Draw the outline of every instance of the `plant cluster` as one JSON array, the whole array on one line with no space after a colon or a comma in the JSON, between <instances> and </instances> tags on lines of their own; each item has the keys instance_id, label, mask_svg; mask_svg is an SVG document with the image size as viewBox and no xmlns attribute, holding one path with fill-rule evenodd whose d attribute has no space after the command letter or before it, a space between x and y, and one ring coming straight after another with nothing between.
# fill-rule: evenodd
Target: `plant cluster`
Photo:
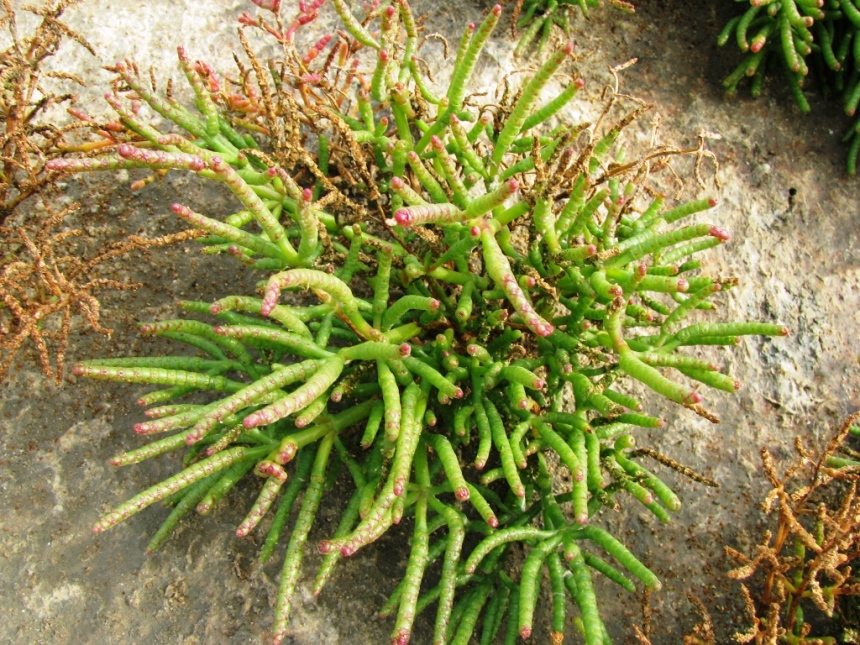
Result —
<instances>
[{"instance_id":1,"label":"plant cluster","mask_svg":"<svg viewBox=\"0 0 860 645\"><path fill-rule=\"evenodd\" d=\"M586 19L590 17L590 10L604 6L602 0L516 0L511 22L511 33L516 39L517 29L525 30L520 36L514 53L514 57L520 57L537 41L537 57L542 56L549 42L554 26L561 28L567 38L569 37L570 27L570 15L578 7ZM621 0L606 0L613 6L627 12L634 12L634 4Z\"/></svg>"},{"instance_id":2,"label":"plant cluster","mask_svg":"<svg viewBox=\"0 0 860 645\"><path fill-rule=\"evenodd\" d=\"M51 169L72 172L142 168L153 177L170 169L190 172L229 189L241 206L223 220L177 202L172 211L204 235L206 253L223 253L264 274L257 295L230 294L212 303L182 302L184 311L217 319L214 324L191 317L143 324L140 332L176 340L201 354L97 359L76 364L76 375L161 387L139 398L149 418L134 429L155 439L111 460L123 466L184 448L184 469L103 515L93 529L102 532L158 501L173 507L148 548L157 549L188 512L209 513L245 476L262 482L258 497L236 532L241 537L269 522L261 561L272 556L283 533L288 534L273 631L275 644L283 641L313 522L339 472L346 468L353 491L334 532L318 545L325 557L313 587L321 592L338 560L372 543L407 516L414 525L406 570L381 614L396 615L391 642L408 643L416 614L435 604L434 643L492 642L504 623L505 643L531 634L544 571L551 590L552 642L562 642L570 600L579 608L573 621L589 645L609 642L591 580L596 571L634 592L634 579L655 590L661 583L618 539L591 521L600 509L629 494L663 521L682 504L676 493L640 462L643 455L685 470L654 451L633 451L635 428L664 425L624 390L627 377L712 420L697 386L735 391L739 384L710 361L686 353L687 346L734 346L744 334L786 335L785 327L767 322L700 323L694 314L737 280L700 275L700 254L728 240L727 232L694 216L715 206L711 198L670 206L656 181L672 157L684 153L707 159L703 146L685 151L654 143L629 160L619 137L646 108L613 92L595 122L550 125L581 88L582 80L566 78L563 91L546 102L541 92L564 68L573 46L558 50L515 92L506 85L495 100L481 105L467 90L482 49L501 16L496 5L480 25L469 24L456 48L449 86L439 93L420 54L429 42L406 0L370 3L359 20L341 0L331 0L343 26L300 53L295 43L301 27L317 18L324 0L302 0L296 17L284 21L276 1L254 0L266 13L241 16L240 40L247 56L233 78L179 51L179 63L194 94L194 111L128 61L115 65L116 85L108 97L124 128L100 155L50 161ZM245 34L248 29L272 35L284 49L280 61L260 62ZM425 572L436 562L442 569L438 585L425 584ZM154 126L147 109L177 126L168 132ZM177 400L196 392L211 392L210 399ZM294 506L298 509L292 531L284 531Z\"/></svg>"},{"instance_id":3,"label":"plant cluster","mask_svg":"<svg viewBox=\"0 0 860 645\"><path fill-rule=\"evenodd\" d=\"M721 47L733 39L744 54L742 61L724 81L728 94L733 95L742 80L751 77L751 95L759 97L766 71L775 67L780 68L801 111L808 114L810 106L802 90L811 70L821 90L827 95L833 94L840 97L847 115L853 118L860 102L860 4L855 0L748 0L749 8L728 22L718 37L718 43ZM860 119L856 119L846 133L842 141L850 143L847 161L848 174L855 175L860 147Z\"/></svg>"},{"instance_id":4,"label":"plant cluster","mask_svg":"<svg viewBox=\"0 0 860 645\"><path fill-rule=\"evenodd\" d=\"M762 587L761 593L754 596L744 581L741 587L752 626L746 631L735 635L736 642L762 645L782 642L797 645L830 645L838 642L834 636L813 634L814 615L818 612L832 618L835 612L846 613L843 597L860 595L860 585L852 572L860 553L860 500L856 494L860 475L860 454L844 444L850 435L860 435L860 427L854 426L860 418L859 412L845 422L819 455L810 452L799 437L795 441L796 457L780 477L768 448L761 449L763 469L772 488L763 504L764 512L777 514L775 531L767 530L753 555L746 555L726 546L726 553L741 565L729 573L730 578L746 581L755 579Z\"/></svg>"},{"instance_id":5,"label":"plant cluster","mask_svg":"<svg viewBox=\"0 0 860 645\"><path fill-rule=\"evenodd\" d=\"M60 383L75 312L81 315L92 330L107 335L110 331L99 323L99 302L94 294L103 288L128 289L137 286L95 275L101 264L134 250L146 249L189 237L188 233L148 240L134 236L86 258L73 244L82 231L63 227L65 219L77 210L76 204L62 209L54 208L58 171L47 169L48 162L69 151L83 148L67 141L67 136L82 124L57 127L51 123L50 110L72 102L71 94L54 94L46 85L45 78L84 84L72 74L44 69L63 41L71 39L94 54L89 44L61 21L62 15L77 0L60 0L30 10L42 19L29 36L20 37L12 4L4 0L2 25L7 28L12 45L0 53L0 210L0 382L4 379L28 338L36 349L38 362L46 377ZM102 144L88 144L83 149L89 149Z\"/></svg>"}]
</instances>

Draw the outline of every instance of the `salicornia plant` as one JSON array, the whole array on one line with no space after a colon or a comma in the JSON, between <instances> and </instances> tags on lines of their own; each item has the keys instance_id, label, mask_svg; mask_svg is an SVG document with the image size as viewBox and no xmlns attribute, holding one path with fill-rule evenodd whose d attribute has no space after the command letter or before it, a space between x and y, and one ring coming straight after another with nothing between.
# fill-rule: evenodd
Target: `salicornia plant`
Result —
<instances>
[{"instance_id":1,"label":"salicornia plant","mask_svg":"<svg viewBox=\"0 0 860 645\"><path fill-rule=\"evenodd\" d=\"M802 90L811 71L820 88L827 94L835 93L841 97L847 116L853 117L860 102L860 4L855 0L735 0L749 4L748 8L727 23L718 38L718 44L722 46L733 40L745 55L735 70L724 79L724 85L731 96L743 79L751 77L751 93L755 98L760 95L766 71L774 67L780 68L801 111L808 114L810 106ZM860 120L856 120L848 130L843 140L850 143L847 164L848 174L855 174L860 146Z\"/></svg>"},{"instance_id":2,"label":"salicornia plant","mask_svg":"<svg viewBox=\"0 0 860 645\"><path fill-rule=\"evenodd\" d=\"M558 27L569 37L569 15L579 9L585 18L589 18L591 9L603 6L602 0L516 0L512 20L512 33L516 34L517 29L522 29L514 55L519 56L525 53L533 43L537 42L537 53L539 57L548 45L554 25ZM612 5L627 12L634 12L634 5L624 0L606 0Z\"/></svg>"},{"instance_id":3,"label":"salicornia plant","mask_svg":"<svg viewBox=\"0 0 860 645\"><path fill-rule=\"evenodd\" d=\"M283 59L264 65L241 35L248 58L235 78L222 77L180 51L180 63L195 95L194 111L161 92L130 61L116 66L116 90L107 96L125 127L110 154L53 162L54 167L80 171L121 169L182 170L225 185L242 206L223 220L176 203L174 213L205 234L205 253L227 253L263 275L257 295L229 295L213 303L182 302L193 317L144 324L140 331L190 345L201 355L89 360L75 366L77 375L160 386L140 399L150 419L136 426L137 433L159 437L112 460L119 466L185 448L185 468L104 515L93 528L100 533L157 501L174 507L149 547L156 550L186 513L207 513L248 473L263 479L262 489L236 534L245 537L273 510L261 561L270 558L282 534L289 535L274 623L274 643L283 641L313 521L326 496L335 466L346 466L354 488L335 531L318 546L326 554L313 586L319 594L339 558L356 553L407 516L414 527L405 574L381 613L396 616L391 642L407 643L416 613L435 605L434 642L466 644L480 624L481 643L491 643L507 617L506 642L530 636L544 569L552 585L552 641L564 638L568 598L580 608L575 623L590 645L609 642L591 580L596 570L632 592L635 580L656 589L660 581L621 542L590 519L626 491L663 520L680 507L680 499L631 453L636 428L663 426L623 389L628 377L707 417L697 383L733 392L739 384L709 361L686 353L690 345L734 345L742 335L788 333L772 323L701 323L690 317L735 281L699 275L698 254L727 240L729 234L710 223L683 223L715 205L708 199L668 207L652 180L677 150L655 146L627 161L618 137L645 107L638 106L608 125L622 99L614 97L595 124L550 126L583 83L573 78L555 99L543 100L541 91L570 58L571 44L554 53L517 91L482 106L467 96L471 76L502 11L497 5L480 25L469 25L458 44L448 89L439 93L419 56L423 37L406 0L373 3L359 21L340 0L332 1L346 31L324 36L303 56L293 46L296 30L315 19L323 1L313 0L289 23L277 13L241 17L242 24L272 34L284 47ZM139 102L178 127L169 133L152 126ZM516 544L528 552L520 571L507 556ZM429 589L424 575L435 562L442 568L438 585ZM211 398L179 404L180 396L211 391ZM295 505L299 511L292 531L283 531ZM572 484L564 490L561 472L570 472Z\"/></svg>"}]
</instances>

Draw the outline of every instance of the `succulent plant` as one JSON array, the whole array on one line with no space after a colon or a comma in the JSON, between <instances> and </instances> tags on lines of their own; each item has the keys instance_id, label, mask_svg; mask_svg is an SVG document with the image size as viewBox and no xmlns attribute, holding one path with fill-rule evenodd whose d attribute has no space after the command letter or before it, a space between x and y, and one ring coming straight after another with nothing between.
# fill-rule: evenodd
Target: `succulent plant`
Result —
<instances>
[{"instance_id":1,"label":"succulent plant","mask_svg":"<svg viewBox=\"0 0 860 645\"><path fill-rule=\"evenodd\" d=\"M195 510L206 514L244 477L253 472L264 484L236 535L247 536L274 509L261 560L269 559L282 535L289 535L273 629L276 644L283 641L312 524L320 506L338 502L326 492L344 465L354 488L335 532L318 545L325 557L313 587L319 594L339 559L356 553L408 516L414 527L406 571L381 613L396 616L391 642L407 643L417 613L436 604L434 643L467 643L483 615L480 642L491 643L507 615L506 642L531 635L542 570L547 569L552 590L552 640L562 642L569 598L580 610L575 622L589 644L609 643L591 581L595 570L633 592L635 579L652 589L661 586L656 576L617 539L591 521L597 512L628 492L664 521L682 502L632 451L636 427L662 427L625 388L626 376L714 421L694 383L734 392L739 384L708 360L684 353L690 345L735 345L744 334L785 335L788 330L773 323L702 323L693 314L737 281L700 275L698 255L730 238L713 223L678 224L716 205L710 198L669 207L655 178L679 150L655 145L628 161L619 135L646 107L618 110L624 100L614 96L595 123L551 125L583 84L570 78L561 93L546 101L542 92L571 56L571 44L555 52L519 89L482 106L466 94L478 59L501 14L499 6L462 34L445 94L437 92L418 51L424 39L407 0L371 4L360 21L341 0L332 0L344 30L322 38L303 56L296 51L295 32L316 18L323 2L301 2L298 16L286 23L277 4L259 2L269 13L241 16L243 25L269 33L284 47L284 59L264 65L240 31L249 62L241 63L238 78L224 78L179 50L180 64L194 92L196 113L158 90L130 61L118 65L115 91L107 96L124 126L103 155L50 162L66 171L137 169L186 171L225 184L242 206L223 220L176 203L175 214L206 234L204 253L225 253L265 275L257 295L229 295L212 303L182 302L183 310L219 319L216 325L189 318L143 324L140 331L190 345L202 355L97 359L76 364L76 375L162 387L140 398L150 418L134 428L141 435L171 433L112 460L122 466L177 450L186 450L184 470L137 495L102 517L93 529L99 533L160 500L174 507L149 547L156 550L183 516ZM137 104L141 102L179 128L171 133L154 128ZM425 582L427 568L441 560L441 579L432 589ZM520 572L508 554L523 547L528 552ZM178 398L201 391L215 394L179 404ZM291 531L283 530L295 505L299 514Z\"/></svg>"},{"instance_id":2,"label":"succulent plant","mask_svg":"<svg viewBox=\"0 0 860 645\"><path fill-rule=\"evenodd\" d=\"M522 29L514 55L518 57L526 52L536 41L538 57L542 55L549 43L554 26L559 27L568 38L570 34L570 15L578 8L586 19L590 17L590 10L604 6L602 0L516 0L512 19L512 32L515 36L517 29ZM634 4L621 0L607 0L609 4L626 12L634 12Z\"/></svg>"},{"instance_id":3,"label":"succulent plant","mask_svg":"<svg viewBox=\"0 0 860 645\"><path fill-rule=\"evenodd\" d=\"M841 97L847 116L853 117L860 102L860 7L855 0L749 0L749 7L727 23L717 39L720 46L727 44L733 37L744 56L741 62L722 82L731 96L743 79L751 78L751 93L754 98L760 96L766 70L775 66L781 68L798 107L806 114L811 110L803 91L807 77L812 71L821 90L826 94L836 94ZM846 170L852 175L856 173L857 159L860 152L860 121L855 121L847 131L843 141L850 142Z\"/></svg>"}]
</instances>

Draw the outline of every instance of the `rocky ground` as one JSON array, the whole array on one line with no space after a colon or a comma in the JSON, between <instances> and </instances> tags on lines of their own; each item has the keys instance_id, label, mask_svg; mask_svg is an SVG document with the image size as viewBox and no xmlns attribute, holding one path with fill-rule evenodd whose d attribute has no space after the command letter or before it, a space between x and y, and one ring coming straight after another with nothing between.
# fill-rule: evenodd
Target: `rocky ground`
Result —
<instances>
[{"instance_id":1,"label":"rocky ground","mask_svg":"<svg viewBox=\"0 0 860 645\"><path fill-rule=\"evenodd\" d=\"M733 49L719 50L713 41L733 8L728 0L638 0L635 16L605 8L588 21L576 20L574 36L588 100L595 100L609 78L607 68L637 56L640 62L622 74L624 90L658 105L664 138L689 147L700 129L722 136L709 144L719 159L721 191L710 185L700 194L718 196L721 204L711 218L732 232L732 241L712 256L711 272L740 277L741 285L721 298L720 319L778 320L793 330L788 339L752 339L717 356L745 386L737 395L709 394L708 403L724 420L718 427L675 408L650 407L669 419L666 428L639 441L707 473L722 485L718 492L665 475L679 490L685 506L669 525L661 525L633 506L601 520L664 579L664 591L654 596L656 643L677 643L695 620L685 594L690 590L702 597L716 619L719 643L727 643L740 622L735 584L725 579L723 544L750 550L765 527L757 503L765 490L757 453L764 444L785 459L796 436L819 446L841 418L860 407L860 292L860 208L857 203L857 180L844 177L840 137L845 121L836 108L810 93L814 114L803 118L777 82L761 100L724 100L719 82L737 58ZM61 388L46 384L34 365L22 361L0 394L0 550L0 641L11 643L258 643L270 628L280 563L256 564L260 533L239 541L232 535L253 495L247 488L208 518L192 518L156 556L144 557L144 547L166 512L152 508L97 538L89 530L101 511L175 470L175 460L167 458L119 470L109 466L106 458L139 444L130 428L143 417L133 402L145 388L102 384L68 377ZM69 22L95 46L101 62L70 46L59 65L86 78L91 86L80 102L93 104L110 78L99 66L130 55L163 77L177 75L172 56L178 43L224 69L235 49L234 18L251 4L232 0L123 2L103 3L87 0L69 12ZM136 321L173 317L175 298L209 299L253 288L246 273L184 245L120 266L121 277L146 283L138 292L107 296L102 319L116 330L111 340L77 336L70 350L71 358L155 352L157 345L136 336ZM392 625L373 617L405 563L405 528L346 562L319 600L303 585L292 619L294 645L386 643ZM173 177L133 194L122 181L69 183L67 196L85 204L78 222L97 239L130 231L154 235L178 229L167 206L177 198L212 212L227 211L227 197ZM428 13L429 28L453 37L487 8L471 1L415 4ZM639 615L638 600L601 584L604 617L616 643L626 642ZM483 61L483 79L496 78L513 45L499 35ZM315 537L327 535L337 518L335 510L322 509ZM418 624L414 643L428 643L432 630L426 618Z\"/></svg>"}]
</instances>

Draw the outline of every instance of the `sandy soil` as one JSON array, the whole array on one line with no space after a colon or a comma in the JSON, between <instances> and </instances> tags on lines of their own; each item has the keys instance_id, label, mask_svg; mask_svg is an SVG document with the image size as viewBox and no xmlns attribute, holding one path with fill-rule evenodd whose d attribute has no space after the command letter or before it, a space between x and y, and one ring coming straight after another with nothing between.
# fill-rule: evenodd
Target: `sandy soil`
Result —
<instances>
[{"instance_id":1,"label":"sandy soil","mask_svg":"<svg viewBox=\"0 0 860 645\"><path fill-rule=\"evenodd\" d=\"M740 277L742 284L721 299L720 319L776 319L793 329L787 340L748 340L739 347L715 355L745 384L736 396L709 394L708 403L724 418L720 427L656 402L650 408L670 420L665 430L642 435L642 442L707 473L722 485L718 492L665 475L679 489L685 508L665 527L634 507L600 520L663 577L665 589L655 597L657 643L676 643L694 621L685 594L690 590L703 597L717 620L719 643L728 642L738 623L736 587L723 576L729 567L721 546L750 549L765 525L756 504L764 490L758 459L759 446L770 445L777 456L786 456L796 435L818 446L840 419L860 406L857 359L860 348L860 211L856 199L858 183L843 176L843 148L837 143L845 123L837 109L810 93L814 115L802 117L781 88L772 86L765 99L724 101L718 82L736 60L733 50L718 50L712 41L733 8L727 0L679 1L639 0L635 16L604 10L574 24L581 69L592 101L608 78L607 67L637 56L640 63L624 74L625 90L657 104L666 138L690 146L700 128L723 135L710 146L720 159L722 191L708 188L722 203L712 218L732 232L734 239L712 258L712 272ZM270 628L279 570L277 557L263 567L256 564L260 533L239 541L232 534L254 494L248 487L210 517L188 521L158 554L145 558L143 548L167 511L152 508L97 538L89 530L100 512L176 469L173 457L119 470L107 465L107 457L139 444L130 428L143 417L133 402L145 387L107 385L71 378L60 388L47 386L34 368L23 362L0 396L0 604L4 609L0 640L11 643L257 643ZM165 76L178 73L172 62L177 43L223 68L230 63L235 16L248 6L230 0L114 2L108 10L89 0L70 13L71 23L93 43L105 63L130 55ZM247 272L198 254L191 245L162 251L121 268L122 275L147 285L135 293L108 296L103 319L115 328L113 339L76 338L71 357L154 353L158 346L135 335L136 321L173 317L175 298L209 299L253 288ZM405 528L346 562L319 600L302 585L292 621L294 645L387 642L391 624L373 617L405 563ZM68 195L86 204L79 221L95 235L120 235L122 230L156 234L179 229L167 207L176 197L214 213L228 211L227 196L174 177L133 195L121 181L69 183ZM600 586L605 619L617 643L628 640L631 621L638 620L638 602L606 584ZM452 37L486 8L470 2L421 3L432 28ZM97 61L72 49L60 60L89 80L88 104L102 93L108 77ZM513 45L500 36L491 44L481 75L492 79ZM313 536L326 536L337 519L335 509L323 509ZM426 617L417 625L414 643L429 643L431 628Z\"/></svg>"}]
</instances>

